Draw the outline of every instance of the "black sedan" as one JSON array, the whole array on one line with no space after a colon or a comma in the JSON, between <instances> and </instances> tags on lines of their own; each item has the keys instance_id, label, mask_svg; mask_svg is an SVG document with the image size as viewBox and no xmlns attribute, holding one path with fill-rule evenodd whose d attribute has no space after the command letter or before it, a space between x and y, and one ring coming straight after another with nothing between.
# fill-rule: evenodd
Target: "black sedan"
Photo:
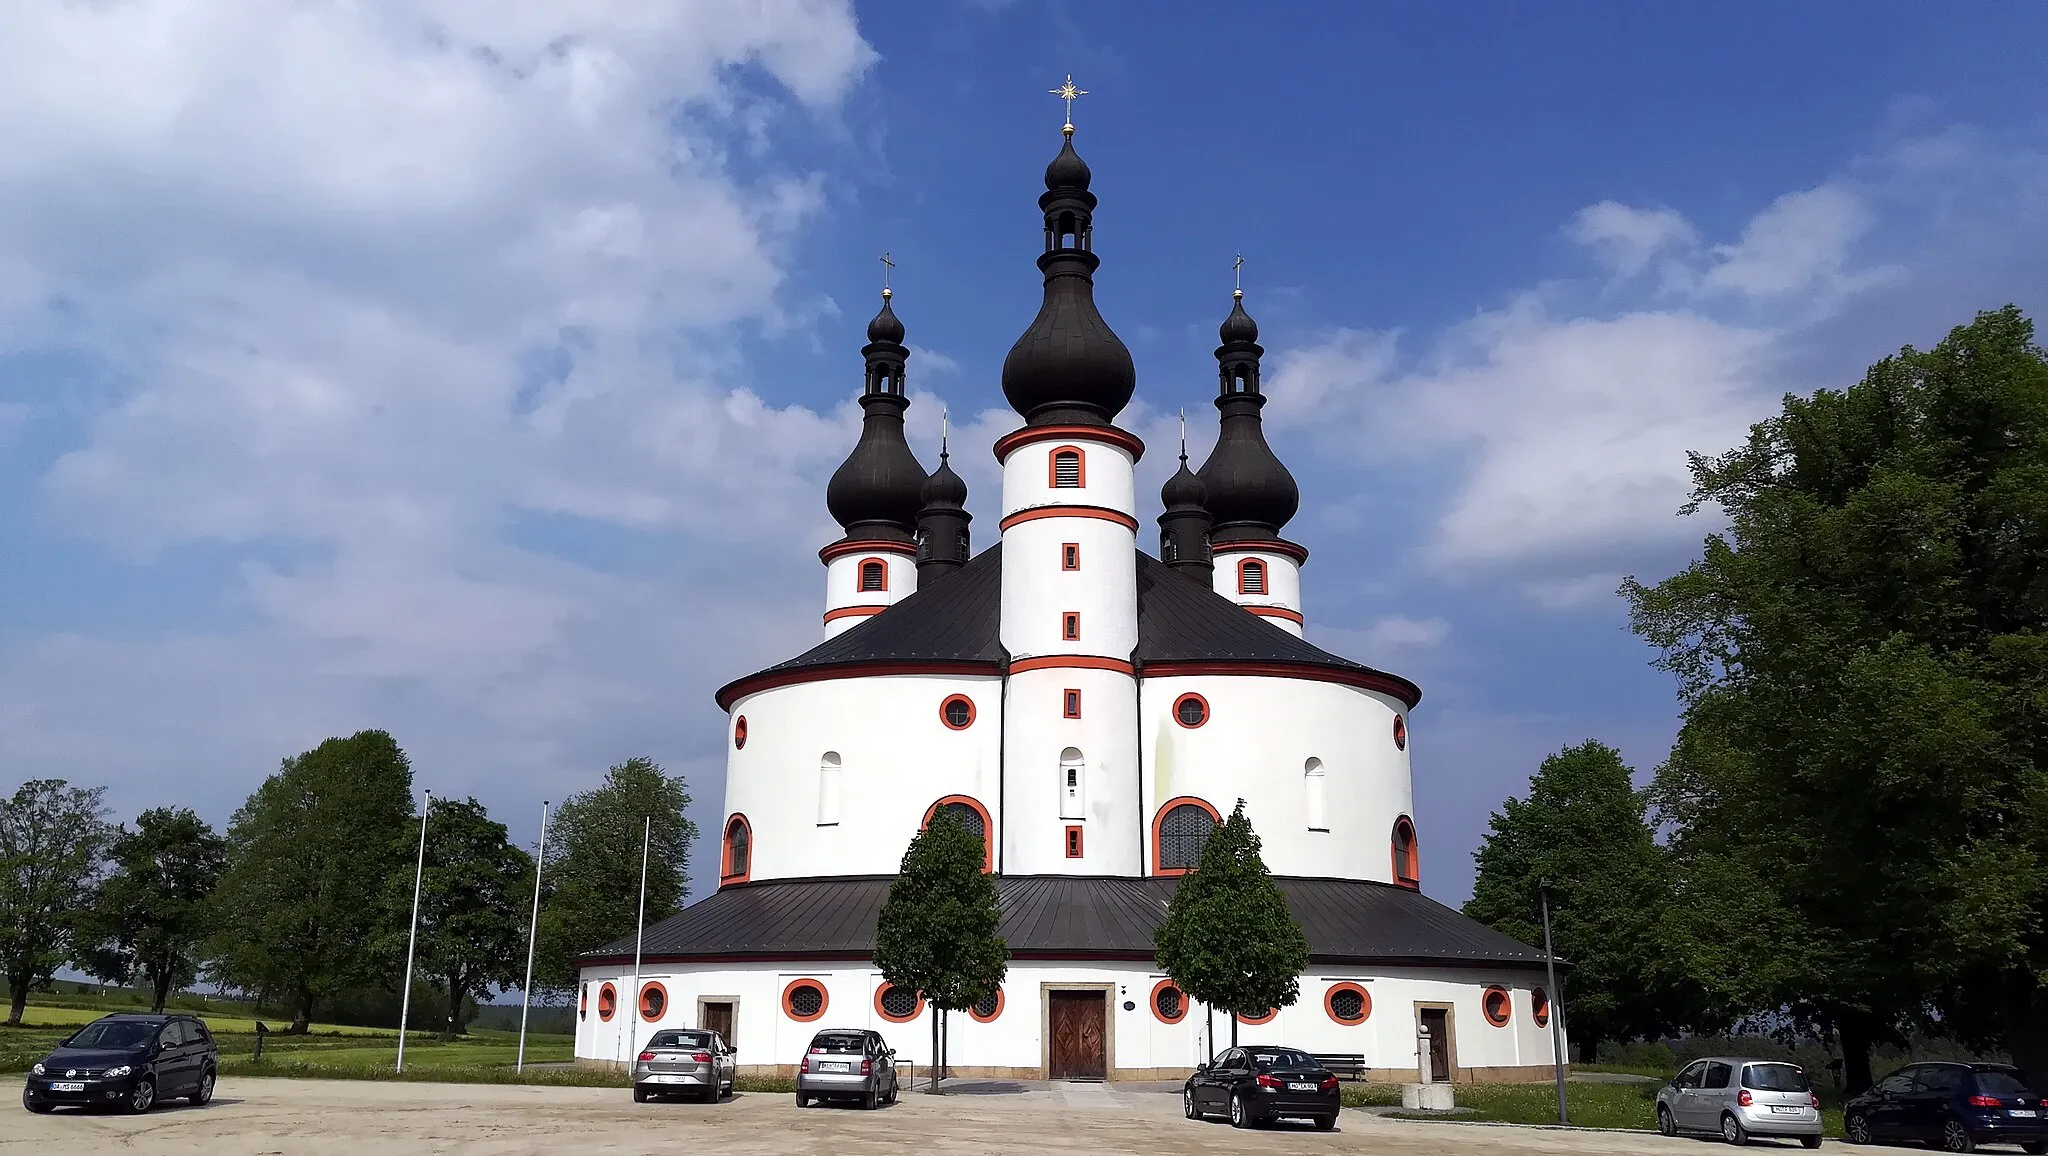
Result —
<instances>
[{"instance_id":1,"label":"black sedan","mask_svg":"<svg viewBox=\"0 0 2048 1156\"><path fill-rule=\"evenodd\" d=\"M1844 1104L1844 1133L1853 1144L1889 1140L1930 1143L1952 1152L1968 1152L1985 1143L2019 1144L2029 1154L2048 1153L2048 1099L2031 1089L2023 1073L2006 1065L1943 1062L1909 1065Z\"/></svg>"},{"instance_id":2,"label":"black sedan","mask_svg":"<svg viewBox=\"0 0 2048 1156\"><path fill-rule=\"evenodd\" d=\"M160 1100L184 1096L197 1106L209 1102L213 1096L218 1060L216 1045L202 1022L191 1016L118 1014L96 1020L76 1032L30 1069L23 1091L23 1104L29 1111L41 1113L63 1104L120 1107L132 1112L146 1112Z\"/></svg>"},{"instance_id":3,"label":"black sedan","mask_svg":"<svg viewBox=\"0 0 2048 1156\"><path fill-rule=\"evenodd\" d=\"M1338 1078L1307 1053L1291 1048L1259 1045L1233 1048L1220 1055L1213 1064L1201 1064L1183 1087L1183 1112L1190 1120L1223 1113L1236 1128L1253 1127L1264 1121L1286 1118L1309 1119L1321 1130L1334 1129L1340 1109Z\"/></svg>"}]
</instances>

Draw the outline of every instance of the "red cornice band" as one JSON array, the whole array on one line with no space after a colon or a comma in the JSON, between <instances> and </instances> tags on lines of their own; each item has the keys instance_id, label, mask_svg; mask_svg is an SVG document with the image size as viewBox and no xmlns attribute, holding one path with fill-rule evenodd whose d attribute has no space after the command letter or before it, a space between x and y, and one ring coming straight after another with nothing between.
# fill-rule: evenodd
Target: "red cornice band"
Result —
<instances>
[{"instance_id":1,"label":"red cornice band","mask_svg":"<svg viewBox=\"0 0 2048 1156\"><path fill-rule=\"evenodd\" d=\"M1211 544L1212 555L1234 553L1257 552L1275 554L1293 559L1297 565L1305 564L1309 556L1307 548L1292 542L1276 538L1261 540L1238 540Z\"/></svg>"},{"instance_id":2,"label":"red cornice band","mask_svg":"<svg viewBox=\"0 0 2048 1156\"><path fill-rule=\"evenodd\" d=\"M1265 606L1245 606L1244 608L1253 614L1265 617L1285 619L1299 625L1304 623L1304 616L1300 613L1286 608Z\"/></svg>"},{"instance_id":3,"label":"red cornice band","mask_svg":"<svg viewBox=\"0 0 2048 1156\"><path fill-rule=\"evenodd\" d=\"M994 444L994 454L999 463L1004 461L1011 452L1024 445L1047 441L1091 441L1110 444L1129 452L1134 462L1141 458L1145 448L1143 442L1133 434L1113 426L1052 425L1035 427L1026 426L1003 436Z\"/></svg>"},{"instance_id":4,"label":"red cornice band","mask_svg":"<svg viewBox=\"0 0 2048 1156\"><path fill-rule=\"evenodd\" d=\"M1081 655L1047 655L1011 661L1008 672L1014 674L1043 669L1090 669L1107 670L1129 675L1135 674L1135 667L1128 661L1108 657Z\"/></svg>"},{"instance_id":5,"label":"red cornice band","mask_svg":"<svg viewBox=\"0 0 2048 1156\"><path fill-rule=\"evenodd\" d=\"M858 605L838 608L828 611L823 615L823 621L829 623L843 618L871 616L887 609L889 605Z\"/></svg>"},{"instance_id":6,"label":"red cornice band","mask_svg":"<svg viewBox=\"0 0 2048 1156\"><path fill-rule=\"evenodd\" d=\"M906 660L902 661L856 661L782 670L763 671L728 683L716 692L715 700L721 709L729 710L741 696L788 685L845 678L897 675L953 675L998 677L1004 672L1001 663L958 660Z\"/></svg>"},{"instance_id":7,"label":"red cornice band","mask_svg":"<svg viewBox=\"0 0 2048 1156\"><path fill-rule=\"evenodd\" d=\"M1088 518L1109 521L1121 525L1135 533L1139 527L1137 519L1124 512L1104 507L1083 505L1056 505L1028 508L1008 515L999 522L999 532L1005 532L1014 525L1041 519L1059 517Z\"/></svg>"},{"instance_id":8,"label":"red cornice band","mask_svg":"<svg viewBox=\"0 0 2048 1156\"><path fill-rule=\"evenodd\" d=\"M1277 677L1348 685L1394 696L1412 710L1420 701L1421 691L1415 684L1397 676L1382 672L1276 661L1211 661L1166 661L1147 663L1142 670L1143 677L1204 676Z\"/></svg>"},{"instance_id":9,"label":"red cornice band","mask_svg":"<svg viewBox=\"0 0 2048 1156\"><path fill-rule=\"evenodd\" d=\"M912 557L916 556L916 547L914 543L891 540L848 540L828 544L819 551L820 561L828 563L836 558L855 553L892 553Z\"/></svg>"}]
</instances>

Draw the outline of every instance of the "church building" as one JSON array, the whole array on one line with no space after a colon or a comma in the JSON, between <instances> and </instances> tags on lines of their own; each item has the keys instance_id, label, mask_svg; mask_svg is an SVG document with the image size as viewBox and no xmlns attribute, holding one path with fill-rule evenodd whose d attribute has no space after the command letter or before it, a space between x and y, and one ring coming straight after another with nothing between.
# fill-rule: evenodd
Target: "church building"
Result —
<instances>
[{"instance_id":1,"label":"church building","mask_svg":"<svg viewBox=\"0 0 2048 1156\"><path fill-rule=\"evenodd\" d=\"M951 1022L949 1058L955 1074L1032 1078L1178 1079L1230 1040L1228 1016L1195 1004L1156 967L1151 933L1209 834L1241 799L1312 952L1296 1004L1238 1020L1239 1040L1361 1056L1375 1079L1547 1080L1552 1056L1543 954L1424 896L1412 799L1409 715L1422 696L1414 682L1307 643L1301 572L1311 552L1283 535L1301 495L1262 433L1261 345L1240 291L1220 329L1216 445L1198 471L1181 462L1164 488L1156 556L1141 548L1134 467L1147 447L1115 422L1135 391L1135 363L1093 300L1095 197L1070 124L1043 181L1043 306L1006 357L1000 384L1023 424L994 442L1003 485L994 540L976 553L963 483L944 449L928 474L904 439L906 344L888 289L867 333L861 438L826 489L825 504L845 534L823 548L823 641L796 657L730 681L715 696L728 717L725 809L716 837L717 890L645 930L636 978L633 936L582 957L575 1054L586 1061L625 1062L660 1027L715 1027L737 1048L742 1071L791 1073L819 1028L873 1027L920 1070L930 1061L930 1010L916 992L888 987L872 962L877 916L910 838L942 807L984 839L987 869L997 875L1012 962L999 994Z\"/></svg>"}]
</instances>

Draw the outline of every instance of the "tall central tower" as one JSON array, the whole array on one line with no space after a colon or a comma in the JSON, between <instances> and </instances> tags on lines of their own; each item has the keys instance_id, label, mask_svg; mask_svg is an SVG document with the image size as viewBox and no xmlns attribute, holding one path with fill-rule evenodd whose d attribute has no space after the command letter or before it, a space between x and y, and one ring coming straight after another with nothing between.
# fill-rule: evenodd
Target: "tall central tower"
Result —
<instances>
[{"instance_id":1,"label":"tall central tower","mask_svg":"<svg viewBox=\"0 0 2048 1156\"><path fill-rule=\"evenodd\" d=\"M1140 440L1113 424L1136 388L1133 358L1095 308L1092 278L1100 263L1093 250L1091 171L1074 150L1072 122L1066 124L1062 149L1045 171L1044 250L1037 263L1045 281L1042 308L1007 356L1001 376L1005 396L1027 424L996 442L995 453L1003 468L1001 641L1011 657L1005 709L1002 871L1013 874L1137 874L1143 863L1136 681L1132 661L1137 639L1135 463L1144 450Z\"/></svg>"}]
</instances>

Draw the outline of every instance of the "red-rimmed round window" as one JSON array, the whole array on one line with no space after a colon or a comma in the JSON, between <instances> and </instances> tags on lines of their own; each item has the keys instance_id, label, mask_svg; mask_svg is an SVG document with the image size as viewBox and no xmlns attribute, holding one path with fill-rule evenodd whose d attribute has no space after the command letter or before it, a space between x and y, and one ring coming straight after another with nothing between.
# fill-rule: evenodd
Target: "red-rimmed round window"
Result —
<instances>
[{"instance_id":1,"label":"red-rimmed round window","mask_svg":"<svg viewBox=\"0 0 2048 1156\"><path fill-rule=\"evenodd\" d=\"M975 721L976 711L972 700L963 695L952 695L944 699L940 708L940 717L945 726L954 730L965 730Z\"/></svg>"},{"instance_id":2,"label":"red-rimmed round window","mask_svg":"<svg viewBox=\"0 0 2048 1156\"><path fill-rule=\"evenodd\" d=\"M642 986L639 1000L639 1016L642 1021L650 1023L657 1022L663 1018L669 1006L668 994L664 985L657 981L649 981Z\"/></svg>"},{"instance_id":3,"label":"red-rimmed round window","mask_svg":"<svg viewBox=\"0 0 2048 1156\"><path fill-rule=\"evenodd\" d=\"M1549 998L1546 991L1539 987L1532 990L1531 997L1531 1012L1534 1023L1541 1028L1548 1028L1550 1020Z\"/></svg>"},{"instance_id":4,"label":"red-rimmed round window","mask_svg":"<svg viewBox=\"0 0 2048 1156\"><path fill-rule=\"evenodd\" d=\"M585 984L582 988L579 1001L578 1016L579 1020L587 1019L589 1009L590 997L589 985Z\"/></svg>"},{"instance_id":5,"label":"red-rimmed round window","mask_svg":"<svg viewBox=\"0 0 2048 1156\"><path fill-rule=\"evenodd\" d=\"M1326 991L1324 1003L1326 1012L1333 1021L1348 1026L1363 1024L1370 1017L1372 1006L1370 992L1364 987L1356 983L1345 982L1334 984Z\"/></svg>"},{"instance_id":6,"label":"red-rimmed round window","mask_svg":"<svg viewBox=\"0 0 2048 1156\"><path fill-rule=\"evenodd\" d=\"M1150 995L1151 1011L1161 1023L1174 1024L1184 1019L1189 1009L1189 1001L1183 991L1170 979L1164 979L1155 984Z\"/></svg>"},{"instance_id":7,"label":"red-rimmed round window","mask_svg":"<svg viewBox=\"0 0 2048 1156\"><path fill-rule=\"evenodd\" d=\"M994 993L973 1005L968 1011L969 1016L977 1022L984 1023L992 1022L1000 1016L1005 1006L1005 998L1002 990L999 986Z\"/></svg>"},{"instance_id":8,"label":"red-rimmed round window","mask_svg":"<svg viewBox=\"0 0 2048 1156\"><path fill-rule=\"evenodd\" d=\"M601 985L598 996L597 1005L598 1014L601 1021L608 1022L613 1018L617 1011L618 997L617 989L613 983L607 982Z\"/></svg>"},{"instance_id":9,"label":"red-rimmed round window","mask_svg":"<svg viewBox=\"0 0 2048 1156\"><path fill-rule=\"evenodd\" d=\"M1512 1011L1512 1001L1510 995L1504 988L1497 986L1490 986L1482 993L1482 1011L1488 1023L1496 1027L1505 1027L1510 1023Z\"/></svg>"},{"instance_id":10,"label":"red-rimmed round window","mask_svg":"<svg viewBox=\"0 0 2048 1156\"><path fill-rule=\"evenodd\" d=\"M1278 1014L1278 1008L1272 1008L1260 1015L1241 1015L1237 1017L1240 1024L1256 1026L1271 1022Z\"/></svg>"},{"instance_id":11,"label":"red-rimmed round window","mask_svg":"<svg viewBox=\"0 0 2048 1156\"><path fill-rule=\"evenodd\" d=\"M874 1004L877 1014L891 1023L906 1023L916 1018L922 1010L924 1002L922 996L913 989L886 984L876 990Z\"/></svg>"},{"instance_id":12,"label":"red-rimmed round window","mask_svg":"<svg viewBox=\"0 0 2048 1156\"><path fill-rule=\"evenodd\" d=\"M748 723L745 716L739 716L735 722L733 730L733 741L735 749L744 749L748 736Z\"/></svg>"},{"instance_id":13,"label":"red-rimmed round window","mask_svg":"<svg viewBox=\"0 0 2048 1156\"><path fill-rule=\"evenodd\" d=\"M829 999L822 983L814 979L803 978L791 981L784 989L781 1000L783 1009L788 1017L799 1022L812 1022L822 1017L829 1005Z\"/></svg>"},{"instance_id":14,"label":"red-rimmed round window","mask_svg":"<svg viewBox=\"0 0 2048 1156\"><path fill-rule=\"evenodd\" d=\"M1407 728L1404 716L1397 714L1394 718L1392 726L1393 740L1397 750L1405 750L1407 739Z\"/></svg>"},{"instance_id":15,"label":"red-rimmed round window","mask_svg":"<svg viewBox=\"0 0 2048 1156\"><path fill-rule=\"evenodd\" d=\"M1210 713L1209 705L1201 694L1187 693L1178 697L1173 706L1173 715L1176 722L1183 727L1191 729L1204 725L1208 721Z\"/></svg>"}]
</instances>

